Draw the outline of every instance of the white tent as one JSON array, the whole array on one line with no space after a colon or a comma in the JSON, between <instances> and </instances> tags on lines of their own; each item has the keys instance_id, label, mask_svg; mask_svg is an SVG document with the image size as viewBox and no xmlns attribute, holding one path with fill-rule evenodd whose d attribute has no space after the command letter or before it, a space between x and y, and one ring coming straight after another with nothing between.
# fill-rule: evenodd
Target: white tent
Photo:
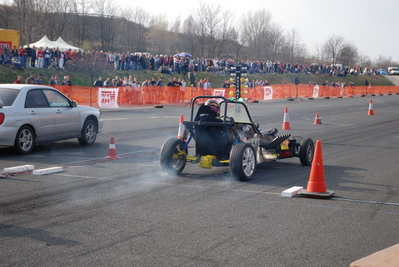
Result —
<instances>
[{"instance_id":1,"label":"white tent","mask_svg":"<svg viewBox=\"0 0 399 267\"><path fill-rule=\"evenodd\" d=\"M83 50L78 47L77 47L70 45L64 41L60 36L55 42L56 43L57 43L60 50L67 49L71 49L72 51L76 51Z\"/></svg>"},{"instance_id":2,"label":"white tent","mask_svg":"<svg viewBox=\"0 0 399 267\"><path fill-rule=\"evenodd\" d=\"M31 47L35 46L36 48L40 48L41 46L44 50L47 47L56 49L58 46L59 50L66 50L71 49L72 51L76 51L83 50L79 48L68 44L60 37L56 40L58 41L51 41L47 38L46 34L42 39L35 43L32 43L28 45Z\"/></svg>"},{"instance_id":3,"label":"white tent","mask_svg":"<svg viewBox=\"0 0 399 267\"><path fill-rule=\"evenodd\" d=\"M49 48L53 48L57 47L57 46L56 42L51 41L47 38L46 34L44 37L35 43L32 43L28 45L31 47L36 46L34 47L38 48L42 47L44 50L47 46Z\"/></svg>"}]
</instances>

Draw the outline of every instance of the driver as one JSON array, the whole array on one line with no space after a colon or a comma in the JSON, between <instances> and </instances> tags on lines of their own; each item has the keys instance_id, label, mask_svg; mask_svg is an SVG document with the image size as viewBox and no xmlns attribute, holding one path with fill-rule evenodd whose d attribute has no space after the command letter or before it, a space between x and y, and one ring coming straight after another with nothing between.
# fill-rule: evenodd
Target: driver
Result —
<instances>
[{"instance_id":1,"label":"driver","mask_svg":"<svg viewBox=\"0 0 399 267\"><path fill-rule=\"evenodd\" d=\"M221 121L223 120L219 119L220 113L220 106L218 102L214 99L210 99L205 102L204 106L209 106L209 107L211 111L210 113L206 113L200 114L200 121L213 122L223 122Z\"/></svg>"}]
</instances>

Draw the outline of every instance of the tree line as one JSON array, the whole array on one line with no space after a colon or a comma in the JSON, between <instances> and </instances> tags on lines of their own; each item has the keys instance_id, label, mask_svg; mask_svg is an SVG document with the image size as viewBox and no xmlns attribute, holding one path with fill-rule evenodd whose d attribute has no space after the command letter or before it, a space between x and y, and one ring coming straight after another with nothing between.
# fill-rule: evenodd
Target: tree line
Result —
<instances>
[{"instance_id":1,"label":"tree line","mask_svg":"<svg viewBox=\"0 0 399 267\"><path fill-rule=\"evenodd\" d=\"M383 68L397 64L389 57L380 56L372 61L367 55L360 54L356 45L339 35L333 34L322 44L313 48L312 51L302 42L296 29L286 30L273 20L272 14L265 9L256 10L241 14L238 20L236 14L217 5L201 2L196 9L187 12L188 17L183 20L178 17L170 23L163 14L153 14L141 8L129 6L121 6L110 0L0 0L0 28L19 30L21 34L21 45L36 42L45 35L51 40L55 40L60 36L69 43L87 50L122 52L147 52L154 55L161 54L172 54L183 51L191 52L195 57L212 58L230 58L236 60L266 60L295 63L343 64L345 66L352 66Z\"/></svg>"}]
</instances>

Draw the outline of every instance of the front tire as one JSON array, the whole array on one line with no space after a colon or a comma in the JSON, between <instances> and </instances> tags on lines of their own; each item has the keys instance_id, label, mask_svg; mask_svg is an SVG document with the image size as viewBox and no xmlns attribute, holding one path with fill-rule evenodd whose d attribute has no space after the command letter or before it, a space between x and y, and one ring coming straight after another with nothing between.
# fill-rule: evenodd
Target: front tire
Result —
<instances>
[{"instance_id":1,"label":"front tire","mask_svg":"<svg viewBox=\"0 0 399 267\"><path fill-rule=\"evenodd\" d=\"M19 130L16 137L14 147L15 148L17 153L22 155L29 154L33 151L35 144L35 134L33 130L30 126L22 126Z\"/></svg>"},{"instance_id":2,"label":"front tire","mask_svg":"<svg viewBox=\"0 0 399 267\"><path fill-rule=\"evenodd\" d=\"M163 145L160 152L160 164L163 171L171 175L176 175L180 174L183 170L186 164L187 160L185 156L187 154L186 150L184 155L179 154L182 150L184 145L184 141L178 138L169 138Z\"/></svg>"},{"instance_id":3,"label":"front tire","mask_svg":"<svg viewBox=\"0 0 399 267\"><path fill-rule=\"evenodd\" d=\"M78 138L79 143L83 146L89 146L93 145L96 139L97 133L97 125L94 120L90 119L87 119L82 129L81 133L81 137Z\"/></svg>"},{"instance_id":4,"label":"front tire","mask_svg":"<svg viewBox=\"0 0 399 267\"><path fill-rule=\"evenodd\" d=\"M300 161L303 166L310 166L312 163L314 155L315 148L313 140L309 138L305 139L303 139L300 146L299 155Z\"/></svg>"},{"instance_id":5,"label":"front tire","mask_svg":"<svg viewBox=\"0 0 399 267\"><path fill-rule=\"evenodd\" d=\"M238 180L243 181L251 181L256 172L257 167L256 156L255 151L252 145L248 143L238 143L232 147L230 155L230 169L233 177Z\"/></svg>"}]
</instances>

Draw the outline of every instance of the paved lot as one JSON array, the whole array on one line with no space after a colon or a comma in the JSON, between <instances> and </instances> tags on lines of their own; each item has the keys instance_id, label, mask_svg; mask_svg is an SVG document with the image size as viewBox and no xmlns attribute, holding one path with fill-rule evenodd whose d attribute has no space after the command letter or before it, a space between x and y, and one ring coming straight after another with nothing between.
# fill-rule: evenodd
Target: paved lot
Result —
<instances>
[{"instance_id":1,"label":"paved lot","mask_svg":"<svg viewBox=\"0 0 399 267\"><path fill-rule=\"evenodd\" d=\"M228 168L200 169L194 165L188 165L180 177L172 177L164 174L159 167L159 148L166 139L177 135L177 127L180 113L189 116L189 108L137 109L104 112L105 128L94 147L81 147L75 139L38 147L33 154L25 156L14 155L9 149L0 149L0 168L28 164L35 165L36 169L63 165L64 172L42 176L25 173L0 179L0 251L3 256L0 266L298 266L348 266L353 261L397 243L399 239L399 209L397 152L399 147L398 96L381 96L373 98L375 116L367 116L369 98L337 99L320 99L288 102L283 100L249 105L254 117L264 129L275 127L281 129L284 107L288 107L292 131L279 131L322 141L325 178L328 190L335 191L335 197L329 200L281 197L282 191L293 186L307 186L310 168L302 166L297 158L265 164L260 168L253 181L245 183L232 180ZM105 160L111 135L115 138L119 160ZM316 112L322 117L323 125L313 125Z\"/></svg>"}]
</instances>

